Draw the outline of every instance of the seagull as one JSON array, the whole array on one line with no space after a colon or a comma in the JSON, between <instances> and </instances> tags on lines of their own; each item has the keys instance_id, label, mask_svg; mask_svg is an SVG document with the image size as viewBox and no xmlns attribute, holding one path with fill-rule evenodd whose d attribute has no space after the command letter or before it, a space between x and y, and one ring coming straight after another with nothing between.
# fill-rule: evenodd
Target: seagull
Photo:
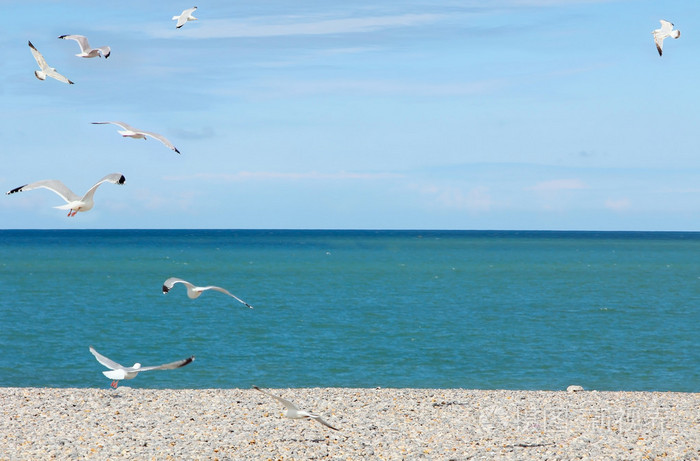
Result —
<instances>
[{"instance_id":1,"label":"seagull","mask_svg":"<svg viewBox=\"0 0 700 461\"><path fill-rule=\"evenodd\" d=\"M34 46L29 40L28 44L34 57L40 68L41 69L34 72L36 77L41 80L45 80L47 76L68 84L75 84L64 76L57 72L55 68L49 67L45 60L43 56Z\"/></svg>"},{"instance_id":2,"label":"seagull","mask_svg":"<svg viewBox=\"0 0 700 461\"><path fill-rule=\"evenodd\" d=\"M198 20L191 14L198 8L195 6L188 9L183 10L183 12L179 15L172 17L172 20L177 20L176 28L181 28L187 21Z\"/></svg>"},{"instance_id":3,"label":"seagull","mask_svg":"<svg viewBox=\"0 0 700 461\"><path fill-rule=\"evenodd\" d=\"M339 429L335 428L325 421L319 416L300 409L296 405L291 402L262 390L253 384L253 388L279 401L285 406L286 410L284 416L291 419L313 419L331 429L338 431Z\"/></svg>"},{"instance_id":4,"label":"seagull","mask_svg":"<svg viewBox=\"0 0 700 461\"><path fill-rule=\"evenodd\" d=\"M62 35L57 38L62 39L73 40L77 41L82 52L75 56L86 58L92 58L102 56L106 59L110 56L111 50L109 46L104 46L96 48L91 48L89 44L88 40L85 36L79 35Z\"/></svg>"},{"instance_id":5,"label":"seagull","mask_svg":"<svg viewBox=\"0 0 700 461\"><path fill-rule=\"evenodd\" d=\"M146 139L146 137L151 137L161 142L166 146L180 155L180 151L167 139L163 136L159 134L147 131L139 130L123 122L117 121L107 121L105 122L91 122L94 124L113 124L119 126L124 129L117 131L124 137L129 137L137 139Z\"/></svg>"},{"instance_id":6,"label":"seagull","mask_svg":"<svg viewBox=\"0 0 700 461\"><path fill-rule=\"evenodd\" d=\"M171 277L165 281L162 288L163 294L167 294L175 284L180 283L184 284L187 288L187 294L190 299L196 299L201 295L203 291L210 290L214 290L229 295L246 306L252 309L253 307L244 301L234 295L225 289L217 286L209 286L199 287L194 285L189 282L179 278Z\"/></svg>"},{"instance_id":7,"label":"seagull","mask_svg":"<svg viewBox=\"0 0 700 461\"><path fill-rule=\"evenodd\" d=\"M660 56L662 55L663 40L668 37L671 37L677 40L680 36L680 30L673 30L674 25L670 22L664 20L660 20L661 28L657 29L652 32L657 49Z\"/></svg>"},{"instance_id":8,"label":"seagull","mask_svg":"<svg viewBox=\"0 0 700 461\"><path fill-rule=\"evenodd\" d=\"M103 371L104 375L113 380L110 386L116 389L120 380L125 379L133 379L141 372L153 370L157 370L174 369L182 367L194 361L195 355L185 359L176 361L171 363L155 366L142 367L140 363L136 363L131 367L125 367L98 353L92 346L88 346L90 351L101 364L110 369L110 371Z\"/></svg>"},{"instance_id":9,"label":"seagull","mask_svg":"<svg viewBox=\"0 0 700 461\"><path fill-rule=\"evenodd\" d=\"M127 179L120 173L112 173L103 178L89 189L82 198L74 193L59 180L45 180L39 181L15 188L6 193L6 195L35 189L44 188L49 190L57 194L67 202L65 205L53 207L58 209L69 210L68 215L70 217L74 216L79 212L89 211L94 205L93 197L98 187L103 183L108 182L119 185L123 185Z\"/></svg>"}]
</instances>

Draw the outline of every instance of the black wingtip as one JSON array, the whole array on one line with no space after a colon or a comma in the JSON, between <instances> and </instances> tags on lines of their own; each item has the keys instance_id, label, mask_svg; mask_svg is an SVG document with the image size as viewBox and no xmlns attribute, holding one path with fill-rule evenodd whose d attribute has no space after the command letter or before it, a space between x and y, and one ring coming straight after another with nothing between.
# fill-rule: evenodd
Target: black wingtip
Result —
<instances>
[{"instance_id":1,"label":"black wingtip","mask_svg":"<svg viewBox=\"0 0 700 461\"><path fill-rule=\"evenodd\" d=\"M252 385L252 388L256 390L261 390L258 386L254 385Z\"/></svg>"},{"instance_id":2,"label":"black wingtip","mask_svg":"<svg viewBox=\"0 0 700 461\"><path fill-rule=\"evenodd\" d=\"M167 294L170 290L166 285L163 285L162 290L163 294Z\"/></svg>"},{"instance_id":3,"label":"black wingtip","mask_svg":"<svg viewBox=\"0 0 700 461\"><path fill-rule=\"evenodd\" d=\"M123 185L126 181L126 179L124 175L121 175L120 179L118 180L118 184L121 185Z\"/></svg>"},{"instance_id":4,"label":"black wingtip","mask_svg":"<svg viewBox=\"0 0 700 461\"><path fill-rule=\"evenodd\" d=\"M25 185L18 187L7 192L6 195L9 195L14 193L21 192L23 188L27 186L29 184L25 184Z\"/></svg>"},{"instance_id":5,"label":"black wingtip","mask_svg":"<svg viewBox=\"0 0 700 461\"><path fill-rule=\"evenodd\" d=\"M173 149L176 153L181 154L179 150L177 148L173 148Z\"/></svg>"},{"instance_id":6,"label":"black wingtip","mask_svg":"<svg viewBox=\"0 0 700 461\"><path fill-rule=\"evenodd\" d=\"M62 35L57 38L61 39L66 39L64 38L68 35Z\"/></svg>"},{"instance_id":7,"label":"black wingtip","mask_svg":"<svg viewBox=\"0 0 700 461\"><path fill-rule=\"evenodd\" d=\"M187 365L191 363L195 360L195 356L193 355L184 361L182 365L180 367L186 366Z\"/></svg>"}]
</instances>

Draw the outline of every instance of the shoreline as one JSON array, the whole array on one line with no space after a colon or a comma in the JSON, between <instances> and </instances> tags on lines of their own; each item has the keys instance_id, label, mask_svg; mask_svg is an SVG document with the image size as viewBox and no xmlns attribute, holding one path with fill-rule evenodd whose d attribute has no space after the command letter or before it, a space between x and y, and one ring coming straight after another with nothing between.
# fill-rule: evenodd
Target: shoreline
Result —
<instances>
[{"instance_id":1,"label":"shoreline","mask_svg":"<svg viewBox=\"0 0 700 461\"><path fill-rule=\"evenodd\" d=\"M311 459L667 459L687 460L700 459L700 393L583 391L579 392L445 389L335 388L263 389L291 401L340 429L336 432L312 420L293 420L282 417L284 407L277 401L252 389L142 389L123 386L117 389L73 388L0 388L0 460L57 458L130 459Z\"/></svg>"}]
</instances>

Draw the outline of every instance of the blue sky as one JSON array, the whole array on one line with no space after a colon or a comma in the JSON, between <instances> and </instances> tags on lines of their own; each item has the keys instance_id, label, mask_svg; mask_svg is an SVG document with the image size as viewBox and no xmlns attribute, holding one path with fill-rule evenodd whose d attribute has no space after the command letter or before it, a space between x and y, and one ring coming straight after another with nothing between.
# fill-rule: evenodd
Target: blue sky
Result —
<instances>
[{"instance_id":1,"label":"blue sky","mask_svg":"<svg viewBox=\"0 0 700 461\"><path fill-rule=\"evenodd\" d=\"M1 35L0 94L2 101L0 188L4 191L41 179L59 179L80 195L107 173L122 172L127 180L125 186L102 185L95 195L96 207L71 219L54 207L63 201L47 190L29 191L0 199L0 228L259 228L700 230L700 84L700 3L693 1L457 0L355 1L197 1L196 20L177 30L171 17L194 5L169 1L129 2L29 1L4 3L6 18ZM156 141L122 138L114 125L91 125L93 121L118 120L167 136L183 154L179 156ZM42 52L49 64L76 83L72 86L50 79L37 81L28 39ZM110 59L79 59L77 43L56 38L64 34L85 34L93 46L110 45ZM663 58L658 56L651 34L663 17L681 29L680 40L666 39Z\"/></svg>"}]
</instances>

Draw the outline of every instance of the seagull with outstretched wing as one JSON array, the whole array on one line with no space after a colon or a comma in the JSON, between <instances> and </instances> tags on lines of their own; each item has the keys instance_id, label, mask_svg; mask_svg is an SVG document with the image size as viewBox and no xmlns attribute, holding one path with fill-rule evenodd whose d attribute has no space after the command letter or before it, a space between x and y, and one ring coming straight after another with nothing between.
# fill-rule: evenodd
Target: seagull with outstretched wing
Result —
<instances>
[{"instance_id":1,"label":"seagull with outstretched wing","mask_svg":"<svg viewBox=\"0 0 700 461\"><path fill-rule=\"evenodd\" d=\"M104 375L112 380L111 387L116 388L120 380L125 379L133 379L141 372L156 370L163 370L180 368L194 361L195 356L162 365L154 366L143 366L138 362L130 367L126 367L100 354L90 345L89 350L95 357L99 363L110 369L110 371L103 371Z\"/></svg>"},{"instance_id":2,"label":"seagull with outstretched wing","mask_svg":"<svg viewBox=\"0 0 700 461\"><path fill-rule=\"evenodd\" d=\"M179 15L172 17L172 20L177 20L176 28L180 28L188 21L196 20L198 19L191 14L198 8L195 6L188 9L183 10L183 12Z\"/></svg>"},{"instance_id":3,"label":"seagull with outstretched wing","mask_svg":"<svg viewBox=\"0 0 700 461\"><path fill-rule=\"evenodd\" d=\"M328 427L333 430L339 430L328 423L319 416L304 410L299 409L296 405L289 401L265 391L254 385L253 384L252 388L271 397L283 404L285 408L284 416L291 419L312 419Z\"/></svg>"},{"instance_id":4,"label":"seagull with outstretched wing","mask_svg":"<svg viewBox=\"0 0 700 461\"><path fill-rule=\"evenodd\" d=\"M676 39L680 37L680 30L673 30L674 24L668 21L664 20L660 20L661 28L657 29L652 32L658 53L662 57L663 49L663 42L665 38L670 37Z\"/></svg>"},{"instance_id":5,"label":"seagull with outstretched wing","mask_svg":"<svg viewBox=\"0 0 700 461\"><path fill-rule=\"evenodd\" d=\"M109 46L105 46L94 48L92 48L89 44L87 37L80 35L62 35L58 37L59 39L74 40L77 42L82 52L75 56L86 58L92 58L100 56L103 56L105 59L109 57L111 53L111 49Z\"/></svg>"},{"instance_id":6,"label":"seagull with outstretched wing","mask_svg":"<svg viewBox=\"0 0 700 461\"><path fill-rule=\"evenodd\" d=\"M113 173L104 177L94 185L81 197L76 194L67 187L59 180L43 180L21 186L8 191L5 195L42 188L47 189L55 193L68 203L60 206L56 206L57 209L69 210L68 215L70 217L74 216L79 212L86 212L93 208L94 204L94 195L98 187L105 182L121 185L125 184L126 178L120 173Z\"/></svg>"},{"instance_id":7,"label":"seagull with outstretched wing","mask_svg":"<svg viewBox=\"0 0 700 461\"><path fill-rule=\"evenodd\" d=\"M232 297L246 306L252 309L253 307L227 290L217 286L196 286L185 280L175 277L170 277L163 283L162 290L163 294L167 294L172 289L175 284L180 283L186 286L187 290L187 294L190 299L197 299L204 291L211 290L220 292Z\"/></svg>"},{"instance_id":8,"label":"seagull with outstretched wing","mask_svg":"<svg viewBox=\"0 0 700 461\"><path fill-rule=\"evenodd\" d=\"M163 136L157 133L137 129L123 122L117 121L107 121L103 122L92 122L92 124L110 124L117 125L123 129L117 132L124 137L130 137L136 139L145 139L149 137L156 139L172 150L179 154L180 152L170 141Z\"/></svg>"},{"instance_id":9,"label":"seagull with outstretched wing","mask_svg":"<svg viewBox=\"0 0 700 461\"><path fill-rule=\"evenodd\" d=\"M56 69L49 66L43 56L34 46L29 40L28 44L33 55L40 69L35 71L35 75L38 79L44 81L46 77L50 77L62 82L70 84L75 84L73 82L61 74L56 71Z\"/></svg>"}]
</instances>

